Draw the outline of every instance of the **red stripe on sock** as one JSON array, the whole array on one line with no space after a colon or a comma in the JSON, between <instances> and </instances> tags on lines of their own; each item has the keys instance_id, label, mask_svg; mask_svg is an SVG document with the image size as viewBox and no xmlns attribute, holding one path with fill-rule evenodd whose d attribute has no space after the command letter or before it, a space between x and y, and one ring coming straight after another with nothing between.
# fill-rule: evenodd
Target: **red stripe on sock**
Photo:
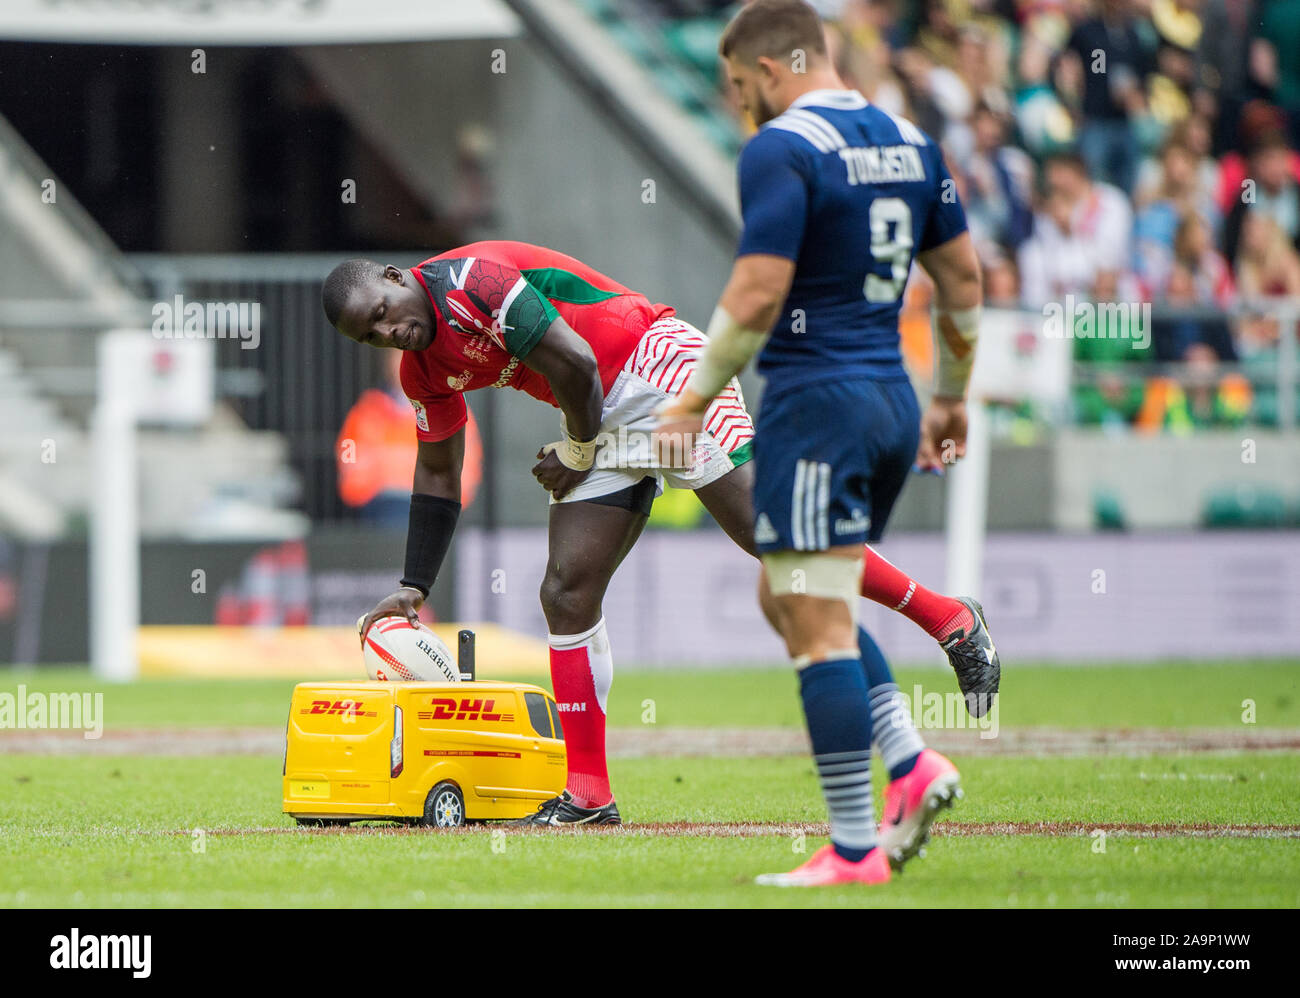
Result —
<instances>
[{"instance_id":1,"label":"red stripe on sock","mask_svg":"<svg viewBox=\"0 0 1300 998\"><path fill-rule=\"evenodd\" d=\"M931 636L942 641L958 628L970 628L973 624L973 618L969 610L956 599L928 590L875 552L870 546L866 546L861 589L862 596L890 609L895 609L917 624Z\"/></svg>"}]
</instances>

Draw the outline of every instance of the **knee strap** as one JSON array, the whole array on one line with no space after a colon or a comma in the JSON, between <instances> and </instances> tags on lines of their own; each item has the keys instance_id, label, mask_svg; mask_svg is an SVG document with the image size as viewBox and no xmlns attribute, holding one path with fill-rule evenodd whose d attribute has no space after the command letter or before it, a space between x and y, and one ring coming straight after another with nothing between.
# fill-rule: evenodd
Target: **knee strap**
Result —
<instances>
[{"instance_id":1,"label":"knee strap","mask_svg":"<svg viewBox=\"0 0 1300 998\"><path fill-rule=\"evenodd\" d=\"M853 610L860 594L863 559L860 551L857 558L844 557L826 552L778 551L762 555L770 590L773 595L806 595L823 598L844 600Z\"/></svg>"}]
</instances>

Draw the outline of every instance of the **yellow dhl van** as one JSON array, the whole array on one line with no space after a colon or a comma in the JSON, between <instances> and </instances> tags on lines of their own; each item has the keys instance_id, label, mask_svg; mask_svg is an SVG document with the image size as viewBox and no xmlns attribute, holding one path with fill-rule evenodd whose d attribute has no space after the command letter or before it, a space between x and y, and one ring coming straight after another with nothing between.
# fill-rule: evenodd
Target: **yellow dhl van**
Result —
<instances>
[{"instance_id":1,"label":"yellow dhl van","mask_svg":"<svg viewBox=\"0 0 1300 998\"><path fill-rule=\"evenodd\" d=\"M460 826L466 821L521 818L535 812L539 803L563 792L568 762L555 700L544 689L528 684L483 681L452 683L362 681L300 684L294 688L287 728L283 783L283 810L303 824L332 825L361 820L391 820L447 828Z\"/></svg>"}]
</instances>

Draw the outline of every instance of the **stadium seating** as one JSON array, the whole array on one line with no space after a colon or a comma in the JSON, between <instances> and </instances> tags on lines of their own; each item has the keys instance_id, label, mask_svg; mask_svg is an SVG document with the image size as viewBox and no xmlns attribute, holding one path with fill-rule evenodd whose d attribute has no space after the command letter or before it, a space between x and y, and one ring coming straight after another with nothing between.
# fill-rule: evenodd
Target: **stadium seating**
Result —
<instances>
[{"instance_id":1,"label":"stadium seating","mask_svg":"<svg viewBox=\"0 0 1300 998\"><path fill-rule=\"evenodd\" d=\"M1207 497L1203 512L1203 525L1210 528L1239 528L1243 529L1280 528L1288 525L1291 514L1284 496L1275 491L1246 484L1239 484L1214 491Z\"/></svg>"}]
</instances>

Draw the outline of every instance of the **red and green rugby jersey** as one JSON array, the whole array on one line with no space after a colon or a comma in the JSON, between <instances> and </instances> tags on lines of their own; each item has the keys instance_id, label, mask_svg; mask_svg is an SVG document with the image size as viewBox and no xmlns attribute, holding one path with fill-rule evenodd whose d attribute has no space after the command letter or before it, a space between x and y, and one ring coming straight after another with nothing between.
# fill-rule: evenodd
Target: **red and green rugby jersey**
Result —
<instances>
[{"instance_id":1,"label":"red and green rugby jersey","mask_svg":"<svg viewBox=\"0 0 1300 998\"><path fill-rule=\"evenodd\" d=\"M411 269L430 299L436 318L433 342L424 350L404 353L401 365L402 388L415 408L418 439L426 441L445 440L462 427L468 418L462 392L491 387L513 387L553 406L555 400L545 379L521 363L559 315L591 346L598 363L603 390L608 392L622 367L652 323L675 310L631 290L573 258L540 246L508 241L485 241L461 247L430 259Z\"/></svg>"}]
</instances>

